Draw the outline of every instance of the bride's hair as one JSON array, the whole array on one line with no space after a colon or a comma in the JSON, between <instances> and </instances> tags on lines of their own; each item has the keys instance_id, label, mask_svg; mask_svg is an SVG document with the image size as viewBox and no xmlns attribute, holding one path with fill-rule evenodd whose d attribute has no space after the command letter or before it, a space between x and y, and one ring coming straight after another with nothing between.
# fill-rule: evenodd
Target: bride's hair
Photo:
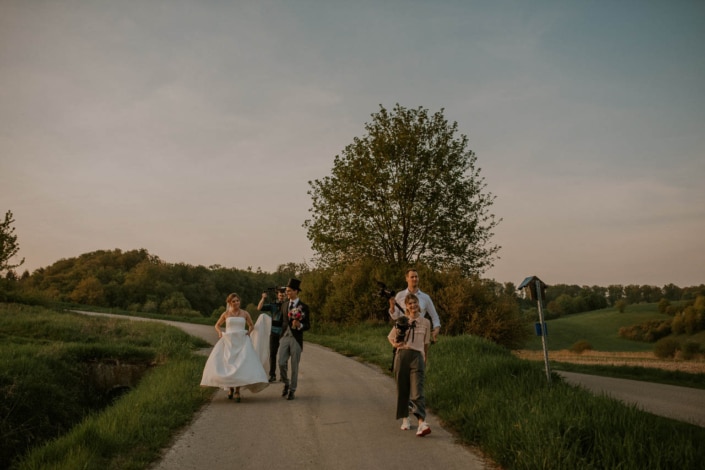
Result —
<instances>
[{"instance_id":1,"label":"bride's hair","mask_svg":"<svg viewBox=\"0 0 705 470\"><path fill-rule=\"evenodd\" d=\"M236 298L239 300L241 300L240 296L236 293L232 293L230 294L229 294L226 300L226 311L229 311L231 307L230 304L233 299Z\"/></svg>"}]
</instances>

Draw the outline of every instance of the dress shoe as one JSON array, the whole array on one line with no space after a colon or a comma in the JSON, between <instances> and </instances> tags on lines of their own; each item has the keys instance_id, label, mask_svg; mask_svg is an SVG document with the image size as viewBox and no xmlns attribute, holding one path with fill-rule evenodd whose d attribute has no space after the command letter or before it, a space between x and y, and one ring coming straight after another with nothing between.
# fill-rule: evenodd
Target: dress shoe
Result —
<instances>
[{"instance_id":1,"label":"dress shoe","mask_svg":"<svg viewBox=\"0 0 705 470\"><path fill-rule=\"evenodd\" d=\"M288 394L287 400L294 400L295 398L295 393L294 391L290 391Z\"/></svg>"},{"instance_id":2,"label":"dress shoe","mask_svg":"<svg viewBox=\"0 0 705 470\"><path fill-rule=\"evenodd\" d=\"M289 386L287 385L285 385L282 392L282 397L286 397L289 392Z\"/></svg>"},{"instance_id":3,"label":"dress shoe","mask_svg":"<svg viewBox=\"0 0 705 470\"><path fill-rule=\"evenodd\" d=\"M274 376L270 376L269 379L269 383L272 383L276 381L276 377Z\"/></svg>"}]
</instances>

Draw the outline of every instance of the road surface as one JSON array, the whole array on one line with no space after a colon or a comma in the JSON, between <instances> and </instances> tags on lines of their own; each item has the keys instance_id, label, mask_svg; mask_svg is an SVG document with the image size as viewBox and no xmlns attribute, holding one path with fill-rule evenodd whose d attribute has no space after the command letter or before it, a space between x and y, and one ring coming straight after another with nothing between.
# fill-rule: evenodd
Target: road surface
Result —
<instances>
[{"instance_id":1,"label":"road surface","mask_svg":"<svg viewBox=\"0 0 705 470\"><path fill-rule=\"evenodd\" d=\"M219 389L210 403L200 411L190 425L177 436L160 461L150 468L154 470L215 470L236 468L261 470L285 468L289 470L300 469L415 469L474 470L496 468L493 464L457 442L453 435L441 427L437 418L430 413L426 418L432 429L431 434L421 438L415 436L415 421L412 430L400 431L401 420L395 420L395 402L396 390L394 380L376 368L305 341L300 366L296 400L288 401L280 396L284 384L276 383L256 394L243 390L241 404L227 398L227 392ZM218 339L214 327L165 321L213 344Z\"/></svg>"}]
</instances>

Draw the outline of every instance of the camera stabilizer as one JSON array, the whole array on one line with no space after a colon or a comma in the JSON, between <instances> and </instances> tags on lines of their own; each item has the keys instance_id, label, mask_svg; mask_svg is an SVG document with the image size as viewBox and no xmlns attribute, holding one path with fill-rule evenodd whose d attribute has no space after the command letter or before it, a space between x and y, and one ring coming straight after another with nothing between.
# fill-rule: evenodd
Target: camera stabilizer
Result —
<instances>
[{"instance_id":1,"label":"camera stabilizer","mask_svg":"<svg viewBox=\"0 0 705 470\"><path fill-rule=\"evenodd\" d=\"M384 283L380 281L376 281L380 288L378 295L388 300L395 297L396 293L395 291L387 289L387 287ZM395 306L403 313L406 311L402 308L395 300Z\"/></svg>"}]
</instances>

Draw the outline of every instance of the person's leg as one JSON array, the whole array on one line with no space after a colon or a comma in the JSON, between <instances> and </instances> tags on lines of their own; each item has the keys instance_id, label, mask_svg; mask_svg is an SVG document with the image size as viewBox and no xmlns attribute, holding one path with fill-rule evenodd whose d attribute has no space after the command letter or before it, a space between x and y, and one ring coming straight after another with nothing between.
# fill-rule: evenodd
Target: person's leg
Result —
<instances>
[{"instance_id":1,"label":"person's leg","mask_svg":"<svg viewBox=\"0 0 705 470\"><path fill-rule=\"evenodd\" d=\"M278 354L279 359L278 359L281 378L282 381L285 385L285 389L287 392L289 388L288 369L288 362L290 355L290 346L291 340L288 338L282 338L280 342Z\"/></svg>"},{"instance_id":2,"label":"person's leg","mask_svg":"<svg viewBox=\"0 0 705 470\"><path fill-rule=\"evenodd\" d=\"M410 381L409 358L411 357L408 350L397 350L394 367L397 386L397 396L396 419L408 418L409 412Z\"/></svg>"},{"instance_id":3,"label":"person's leg","mask_svg":"<svg viewBox=\"0 0 705 470\"><path fill-rule=\"evenodd\" d=\"M426 422L425 397L424 393L425 371L425 364L423 359L423 355L419 352L414 352L416 353L410 365L410 397L413 407L413 413L418 419L418 427L416 435L422 437L430 433L430 428Z\"/></svg>"},{"instance_id":4,"label":"person's leg","mask_svg":"<svg viewBox=\"0 0 705 470\"><path fill-rule=\"evenodd\" d=\"M425 408L424 381L425 383L425 366L422 354L420 352L416 352L410 361L409 365L410 393L409 397L411 402L413 405L413 414L421 421L425 420L426 413Z\"/></svg>"},{"instance_id":5,"label":"person's leg","mask_svg":"<svg viewBox=\"0 0 705 470\"><path fill-rule=\"evenodd\" d=\"M278 344L279 336L275 334L270 334L269 343L269 376L270 382L273 382L276 376L276 372L277 360L276 353L278 348Z\"/></svg>"},{"instance_id":6,"label":"person's leg","mask_svg":"<svg viewBox=\"0 0 705 470\"><path fill-rule=\"evenodd\" d=\"M296 340L292 340L290 345L291 365L291 371L290 392L293 392L297 390L298 374L299 365L301 354L301 346Z\"/></svg>"}]
</instances>

